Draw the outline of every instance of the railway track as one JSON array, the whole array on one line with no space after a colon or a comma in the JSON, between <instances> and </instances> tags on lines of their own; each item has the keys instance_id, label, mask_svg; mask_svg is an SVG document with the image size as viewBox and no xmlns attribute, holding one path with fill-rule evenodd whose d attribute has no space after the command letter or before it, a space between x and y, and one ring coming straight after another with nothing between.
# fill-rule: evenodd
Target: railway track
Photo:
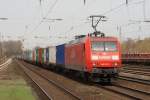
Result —
<instances>
[{"instance_id":1,"label":"railway track","mask_svg":"<svg viewBox=\"0 0 150 100\"><path fill-rule=\"evenodd\" d=\"M84 94L84 95L82 94L84 99L83 100L99 100L99 99L95 99L94 96L92 97L93 93L95 93L98 97L101 98L101 96L99 96L100 93L102 95L104 91L105 91L106 94L105 95L107 95L109 98L110 96L113 97L113 96L121 97L121 98L127 98L128 100L129 96L126 96L126 95L120 95L119 93L114 93L115 92L109 91L109 90L105 90L103 88L95 87L94 83L91 88L91 85L87 85L89 89L87 89L87 91L85 92L86 94ZM90 88L96 89L97 90L92 92ZM88 96L87 93L90 93ZM108 100L112 100L112 99L108 99ZM37 68L37 70L40 68ZM56 80L58 77L56 77ZM90 97L90 98L87 98L87 97ZM33 66L34 68L35 66ZM81 86L83 88L83 86ZM80 91L78 91L80 93ZM84 96L86 97L84 98ZM59 82L56 82L59 83ZM68 88L69 86L67 87ZM89 90L90 89L90 91ZM100 91L98 92L98 91ZM109 94L111 94L109 95ZM44 73L43 73L44 74ZM45 74L46 75L46 74ZM85 85L86 85L86 84ZM74 91L74 90L73 90ZM75 90L76 91L76 90ZM102 91L103 91L103 92ZM82 92L83 93L83 92ZM90 92L91 92L91 93ZM81 97L82 97L82 96ZM105 97L104 97L105 98ZM131 97L130 98L131 98ZM86 98L86 99L85 98ZM94 98L94 99L93 98ZM119 100L120 100L120 99Z\"/></svg>"},{"instance_id":2,"label":"railway track","mask_svg":"<svg viewBox=\"0 0 150 100\"><path fill-rule=\"evenodd\" d=\"M125 75L122 76L122 75L118 77L117 76L118 80L120 80L121 81L122 80L122 81L125 80L127 83L124 84L123 86L122 84L117 84L116 82L115 84L112 84L113 86L110 86L110 87L103 87L114 92L117 92L123 94L124 95L124 94L130 97L133 97L133 99L138 99L141 100L144 99L144 100L149 100L150 97L150 91L148 90L149 89L150 81L149 81L149 78L148 79L146 78L145 80L144 77L149 77L150 76L150 72L149 72L150 68L149 67L139 67L139 66L134 66L133 67L131 66L130 68L129 65L127 67L125 67L121 70L123 73L126 73ZM138 76L142 76L138 78L138 77L130 77L130 75L128 76L128 74L127 73L132 74L132 75L138 75ZM139 87L136 88L136 84L137 84L137 86L143 86L144 88L142 88L141 87L139 88ZM130 84L131 86L130 87L128 82L130 82ZM144 88L147 90L144 90ZM147 88L145 88L146 86ZM131 84L132 83L132 85ZM127 84L125 85L125 84ZM133 89L133 88L135 88ZM123 91L125 91L123 92ZM142 78L143 77L143 78ZM118 82L119 83L119 82ZM135 85L134 84L135 84ZM140 84L140 85L139 85ZM128 86L127 85L128 85ZM140 89L141 88L141 89ZM121 90L121 91L120 91Z\"/></svg>"},{"instance_id":3,"label":"railway track","mask_svg":"<svg viewBox=\"0 0 150 100\"><path fill-rule=\"evenodd\" d=\"M150 85L150 81L147 80L134 78L126 76L120 76L116 78L118 78L118 79L130 81L139 83L143 84Z\"/></svg>"},{"instance_id":4,"label":"railway track","mask_svg":"<svg viewBox=\"0 0 150 100\"><path fill-rule=\"evenodd\" d=\"M122 66L124 67L122 68L129 69L138 70L142 70L147 71L148 70L149 71L150 70L150 66L142 65L134 65L126 64Z\"/></svg>"},{"instance_id":5,"label":"railway track","mask_svg":"<svg viewBox=\"0 0 150 100\"><path fill-rule=\"evenodd\" d=\"M138 88L137 90L135 89L120 85L120 84L113 83L113 84L105 86L99 85L95 87L100 88L113 93L121 96L126 97L130 99L134 99L139 100L143 99L148 100L147 98L150 98L149 94L150 96L149 92L146 92L141 90L141 92ZM73 98L77 100L81 100L82 98L81 99L82 95L81 97L77 95L71 91L67 89L64 87L60 85L62 84L58 84L59 82L57 82L58 86L55 86L59 88L60 86L62 91L63 90L64 91L63 89L65 88L65 91L68 90L67 91L67 93L66 92L64 93L66 94L68 94L68 91L70 96L71 95L72 97L72 93L74 97ZM31 68L30 68L30 65L26 64L28 65L26 65L25 66L31 70L32 71L37 74L41 74L37 72L41 72L40 71L36 71ZM52 83L48 81L50 80L48 79L42 75L37 76L39 77L43 77L47 79L46 80L50 83ZM144 81L140 81L140 83L144 83ZM131 79L129 80L129 79L128 77L128 81L130 81L131 81ZM135 80L132 79L132 81L135 81ZM22 63L24 64L26 63ZM29 66L29 67L27 67L27 66ZM146 91L148 91L147 89ZM127 77L126 78L127 80Z\"/></svg>"},{"instance_id":6,"label":"railway track","mask_svg":"<svg viewBox=\"0 0 150 100\"><path fill-rule=\"evenodd\" d=\"M134 65L123 65L124 67L120 70L125 73L129 73L139 75L150 76L150 66Z\"/></svg>"},{"instance_id":7,"label":"railway track","mask_svg":"<svg viewBox=\"0 0 150 100\"><path fill-rule=\"evenodd\" d=\"M39 85L40 83L36 81L34 81L38 86L45 94L50 100L53 100L54 97L54 100L56 99L57 100L59 98L60 100L60 98L66 100L71 100L69 99L74 100L82 100L82 98L78 95L62 86L62 85L55 82L49 79L36 71L32 69L24 64L23 65L18 62L19 65L22 66L25 71L26 75L27 73L29 77L33 80L34 80L33 77L34 76L30 74L29 76L29 73L31 73L37 76L38 78L39 76L42 80L46 80L44 81L42 81L46 83L47 80L47 84L48 83L45 89L41 86ZM55 96L53 95L53 97L51 95L53 94L48 94L51 93L46 90L50 90L47 88L49 87L47 86L52 87L48 85L53 85L53 87L57 87L54 89L57 89L57 91L55 90L52 91L56 91L57 94ZM59 96L61 97L58 97L58 94L62 94L60 95ZM60 96L62 95L62 97Z\"/></svg>"},{"instance_id":8,"label":"railway track","mask_svg":"<svg viewBox=\"0 0 150 100\"><path fill-rule=\"evenodd\" d=\"M148 72L137 70L124 69L123 71L122 69L122 72L135 74L141 75L150 76L150 72Z\"/></svg>"},{"instance_id":9,"label":"railway track","mask_svg":"<svg viewBox=\"0 0 150 100\"><path fill-rule=\"evenodd\" d=\"M46 91L45 90L45 88L44 90L42 86L38 84L37 80L33 79L35 78L33 77L28 73L27 69L25 69L25 68L22 64L17 61L16 61L19 65L20 67L21 65L21 69L22 68L24 73L29 77L27 78L30 78L35 85L42 91L48 100L53 100L49 94L48 95Z\"/></svg>"},{"instance_id":10,"label":"railway track","mask_svg":"<svg viewBox=\"0 0 150 100\"><path fill-rule=\"evenodd\" d=\"M127 86L124 84L125 85L118 83L120 82L115 82L117 83L113 83L109 86L98 86L100 87L113 92L116 93L126 96L132 99L141 100L149 100L150 96L150 92L149 90L139 89L139 86L138 89L134 87L134 88L131 86ZM150 68L146 67L145 66L142 70L140 67L133 67L135 68L129 67L127 67L123 69L122 72L141 75L148 76L150 76L150 71L149 73ZM150 81L148 80L141 79L129 77L127 76L121 76L117 77L118 79L118 80L122 81L120 80L124 80L128 83L126 83L127 85L130 81L130 85L132 82L132 86L134 84L139 84L143 85L148 86L150 85Z\"/></svg>"},{"instance_id":11,"label":"railway track","mask_svg":"<svg viewBox=\"0 0 150 100\"><path fill-rule=\"evenodd\" d=\"M132 70L139 71L143 72L150 73L150 69L142 68L130 68L124 67L123 70Z\"/></svg>"},{"instance_id":12,"label":"railway track","mask_svg":"<svg viewBox=\"0 0 150 100\"><path fill-rule=\"evenodd\" d=\"M149 93L142 91L137 90L126 87L118 84L113 84L109 86L105 86L99 85L99 87L105 89L109 91L111 91L118 94L131 98L131 99L140 100L145 99L143 100L148 100L149 97L150 99L150 93Z\"/></svg>"},{"instance_id":13,"label":"railway track","mask_svg":"<svg viewBox=\"0 0 150 100\"><path fill-rule=\"evenodd\" d=\"M12 59L8 59L6 62L0 65L0 71L4 69L6 69L7 65L11 63Z\"/></svg>"}]
</instances>

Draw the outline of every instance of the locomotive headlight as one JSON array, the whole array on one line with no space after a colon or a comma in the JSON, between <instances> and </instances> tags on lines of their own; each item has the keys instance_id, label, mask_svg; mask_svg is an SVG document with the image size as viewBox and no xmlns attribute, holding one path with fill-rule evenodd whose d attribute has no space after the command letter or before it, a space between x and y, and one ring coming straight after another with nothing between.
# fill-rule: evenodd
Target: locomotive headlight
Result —
<instances>
[{"instance_id":1,"label":"locomotive headlight","mask_svg":"<svg viewBox=\"0 0 150 100\"><path fill-rule=\"evenodd\" d=\"M95 62L94 64L93 62L93 66L96 66Z\"/></svg>"},{"instance_id":2,"label":"locomotive headlight","mask_svg":"<svg viewBox=\"0 0 150 100\"><path fill-rule=\"evenodd\" d=\"M113 64L116 66L119 64L117 62Z\"/></svg>"},{"instance_id":3,"label":"locomotive headlight","mask_svg":"<svg viewBox=\"0 0 150 100\"><path fill-rule=\"evenodd\" d=\"M112 60L119 60L119 56L117 55L113 56L112 55Z\"/></svg>"},{"instance_id":4,"label":"locomotive headlight","mask_svg":"<svg viewBox=\"0 0 150 100\"><path fill-rule=\"evenodd\" d=\"M94 60L98 60L98 56L94 55L92 55L91 59Z\"/></svg>"}]
</instances>

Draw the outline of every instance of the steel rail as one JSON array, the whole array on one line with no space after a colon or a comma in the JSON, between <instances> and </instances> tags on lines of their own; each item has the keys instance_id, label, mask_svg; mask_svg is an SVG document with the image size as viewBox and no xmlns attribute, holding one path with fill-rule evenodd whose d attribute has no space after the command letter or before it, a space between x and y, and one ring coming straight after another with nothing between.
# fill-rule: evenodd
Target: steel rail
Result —
<instances>
[{"instance_id":1,"label":"steel rail","mask_svg":"<svg viewBox=\"0 0 150 100\"><path fill-rule=\"evenodd\" d=\"M101 86L97 86L104 89L115 93L118 94L122 95L129 98L137 100L142 100L136 97L137 96L132 96L128 94L126 94L120 91L118 91L115 89L113 89L107 86L103 86L99 85Z\"/></svg>"},{"instance_id":2,"label":"steel rail","mask_svg":"<svg viewBox=\"0 0 150 100\"><path fill-rule=\"evenodd\" d=\"M41 89L42 92L47 96L49 100L53 100L51 96L47 94L47 93L35 80L31 77L33 76L31 76L22 68L24 73L30 78L39 89ZM18 66L24 66L22 64L17 61L16 62L20 65Z\"/></svg>"},{"instance_id":3,"label":"steel rail","mask_svg":"<svg viewBox=\"0 0 150 100\"><path fill-rule=\"evenodd\" d=\"M126 70L122 70L122 72L135 74L139 75L150 76L150 72L141 71L133 70L128 70L124 69Z\"/></svg>"},{"instance_id":4,"label":"steel rail","mask_svg":"<svg viewBox=\"0 0 150 100\"><path fill-rule=\"evenodd\" d=\"M41 77L54 85L63 91L69 94L73 97L77 99L78 100L82 100L82 98L69 90L70 89L67 89L63 86L62 86L59 84L47 78L36 71L28 67L28 69L29 69L33 72L40 76ZM23 65L27 67L24 63Z\"/></svg>"},{"instance_id":5,"label":"steel rail","mask_svg":"<svg viewBox=\"0 0 150 100\"><path fill-rule=\"evenodd\" d=\"M149 72L150 70L150 68L138 67L134 68L136 67L123 67L124 70L131 70L142 71Z\"/></svg>"},{"instance_id":6,"label":"steel rail","mask_svg":"<svg viewBox=\"0 0 150 100\"><path fill-rule=\"evenodd\" d=\"M118 79L130 81L140 83L147 85L150 85L150 81L142 79L133 78L125 76L120 76L116 78L118 78Z\"/></svg>"},{"instance_id":7,"label":"steel rail","mask_svg":"<svg viewBox=\"0 0 150 100\"><path fill-rule=\"evenodd\" d=\"M143 91L135 89L134 89L120 85L121 84L113 84L113 86L114 86L126 89L127 90L139 93L145 95L150 96L150 93Z\"/></svg>"},{"instance_id":8,"label":"steel rail","mask_svg":"<svg viewBox=\"0 0 150 100\"><path fill-rule=\"evenodd\" d=\"M113 84L110 86L106 86L98 85L98 87L102 88L109 91L122 95L126 97L128 97L132 99L139 100L144 99L142 97L138 95L139 96L131 94L132 93L141 94L145 96L149 96L150 94L150 93L145 92L136 90L129 88L121 86L117 84ZM125 92L125 91L129 91L130 92ZM122 90L117 90L120 89Z\"/></svg>"}]
</instances>

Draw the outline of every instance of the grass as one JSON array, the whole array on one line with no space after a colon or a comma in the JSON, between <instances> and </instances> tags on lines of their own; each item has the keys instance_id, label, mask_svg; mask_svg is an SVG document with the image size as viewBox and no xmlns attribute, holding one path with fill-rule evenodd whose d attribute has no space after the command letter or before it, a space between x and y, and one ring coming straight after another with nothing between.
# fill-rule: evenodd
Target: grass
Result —
<instances>
[{"instance_id":1,"label":"grass","mask_svg":"<svg viewBox=\"0 0 150 100\"><path fill-rule=\"evenodd\" d=\"M25 81L21 79L16 79L18 80L0 80L0 100L36 100L35 97L32 92L31 88L27 85Z\"/></svg>"}]
</instances>

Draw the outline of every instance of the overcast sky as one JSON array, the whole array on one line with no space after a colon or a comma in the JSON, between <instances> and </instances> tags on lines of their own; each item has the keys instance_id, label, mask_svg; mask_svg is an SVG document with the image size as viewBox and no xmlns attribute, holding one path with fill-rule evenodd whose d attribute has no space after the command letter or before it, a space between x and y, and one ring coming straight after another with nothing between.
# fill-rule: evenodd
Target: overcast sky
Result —
<instances>
[{"instance_id":1,"label":"overcast sky","mask_svg":"<svg viewBox=\"0 0 150 100\"><path fill-rule=\"evenodd\" d=\"M68 41L73 39L73 36L80 34L87 34L94 31L91 26L91 21L86 19L91 15L104 15L108 18L106 22L102 22L98 25L97 29L103 31L108 36L115 36L119 37L119 30L117 30L117 26L121 26L122 35L121 39L124 40L129 37L136 39L140 37L141 38L150 37L150 23L142 22L138 21L150 20L150 0L128 0L128 5L125 4L126 0L86 0L86 4L84 6L84 0L42 0L41 5L38 0L0 0L0 18L8 18L8 20L0 20L0 31L4 37L3 36L3 40L13 39L17 39L24 40L24 48L32 48L36 46L40 46L44 47L50 45L54 45L61 44ZM60 21L41 20L45 17L48 19L64 19Z\"/></svg>"}]
</instances>

